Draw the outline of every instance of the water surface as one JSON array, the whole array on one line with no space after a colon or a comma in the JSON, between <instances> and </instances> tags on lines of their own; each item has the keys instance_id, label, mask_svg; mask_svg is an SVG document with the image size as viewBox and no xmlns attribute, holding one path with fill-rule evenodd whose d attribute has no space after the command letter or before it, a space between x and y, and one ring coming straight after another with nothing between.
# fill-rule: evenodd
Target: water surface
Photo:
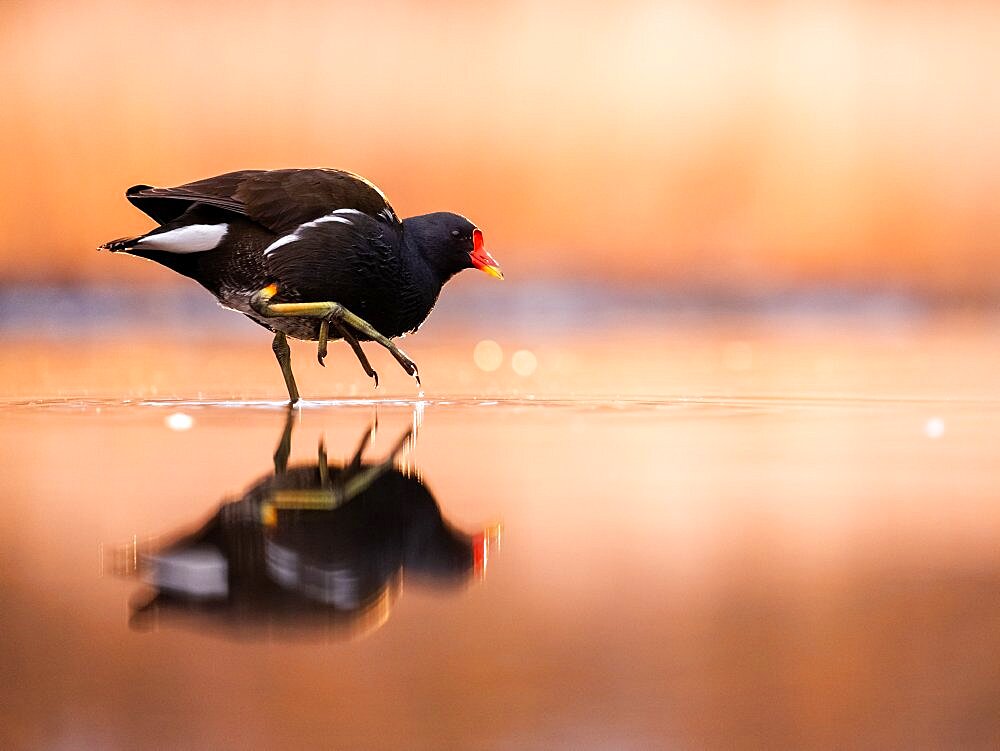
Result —
<instances>
[{"instance_id":1,"label":"water surface","mask_svg":"<svg viewBox=\"0 0 1000 751\"><path fill-rule=\"evenodd\" d=\"M729 334L650 357L608 343L538 346L539 374L486 395L429 390L420 398L400 380L380 400L328 398L318 387L290 423L288 467L307 467L310 479L289 498L347 508L366 496L336 497L337 479L364 442L362 467L388 459L401 486L378 521L301 520L256 532L233 548L272 556L233 562L220 579L217 554L200 558L202 599L158 591L141 559L202 528L223 508L246 510L247 491L271 493L287 417L265 346L245 355L242 375L259 397L207 399L175 385L168 399L134 388L125 398L104 396L120 379L144 382L143 368L177 369L185 356L167 348L160 363L84 352L110 373L95 389L32 389L30 374L8 374L11 395L0 410L4 545L0 549L0 660L5 678L0 724L4 748L830 748L992 748L1000 741L1000 506L997 502L1000 407L981 368L993 355L980 341L929 338L925 348L898 345L881 359L830 355L881 351L878 342L753 341L754 363ZM552 356L559 348L576 358L577 388L556 394ZM414 529L435 528L435 519L457 539L448 565ZM602 361L614 372L640 372L612 396L590 386ZM977 353L940 370L926 357L939 351ZM73 351L50 354L36 385L73 359ZM444 348L430 361L460 362L469 352ZM490 541L487 560L476 560L476 542ZM710 374L705 364L714 346L720 359ZM398 519L419 505L419 521Z\"/></svg>"}]
</instances>

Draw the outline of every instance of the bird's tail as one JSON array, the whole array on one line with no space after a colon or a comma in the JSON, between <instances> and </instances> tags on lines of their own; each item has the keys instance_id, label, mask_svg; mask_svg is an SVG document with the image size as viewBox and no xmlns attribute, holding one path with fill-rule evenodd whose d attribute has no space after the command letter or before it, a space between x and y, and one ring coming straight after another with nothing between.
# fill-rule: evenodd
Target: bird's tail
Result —
<instances>
[{"instance_id":1,"label":"bird's tail","mask_svg":"<svg viewBox=\"0 0 1000 751\"><path fill-rule=\"evenodd\" d=\"M136 236L134 237L125 237L112 240L105 243L99 246L97 250L107 250L111 252L127 251L132 249L143 236Z\"/></svg>"},{"instance_id":2,"label":"bird's tail","mask_svg":"<svg viewBox=\"0 0 1000 751\"><path fill-rule=\"evenodd\" d=\"M104 250L114 253L124 253L154 261L183 275L191 277L198 270L198 253L177 253L161 250L155 247L150 248L144 241L149 237L162 231L162 227L154 230L150 233L129 237L124 237L108 241L99 246L97 250Z\"/></svg>"}]
</instances>

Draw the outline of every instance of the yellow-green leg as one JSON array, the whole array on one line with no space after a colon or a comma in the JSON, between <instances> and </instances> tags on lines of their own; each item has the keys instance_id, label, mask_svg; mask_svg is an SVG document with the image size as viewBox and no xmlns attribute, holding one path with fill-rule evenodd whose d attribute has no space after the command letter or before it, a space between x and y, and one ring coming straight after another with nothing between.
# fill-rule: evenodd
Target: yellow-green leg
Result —
<instances>
[{"instance_id":1,"label":"yellow-green leg","mask_svg":"<svg viewBox=\"0 0 1000 751\"><path fill-rule=\"evenodd\" d=\"M377 428L378 420L377 413L370 429L364 432L362 437L353 454L351 459L345 466L345 472L350 473L357 471L362 466L362 458L364 451L372 444Z\"/></svg>"},{"instance_id":2,"label":"yellow-green leg","mask_svg":"<svg viewBox=\"0 0 1000 751\"><path fill-rule=\"evenodd\" d=\"M273 490L267 502L268 511L263 514L264 518L272 518L273 510L332 510L351 500L365 491L376 481L394 466L396 458L412 435L412 427L401 436L385 460L373 465L364 465L354 459L331 484L325 449L320 445L318 466L320 477L320 488ZM363 441L358 450L365 449L367 441Z\"/></svg>"},{"instance_id":3,"label":"yellow-green leg","mask_svg":"<svg viewBox=\"0 0 1000 751\"><path fill-rule=\"evenodd\" d=\"M358 462L356 471L349 472L340 492L345 501L349 500L364 491L380 477L394 466L396 458L412 435L412 428L409 428L400 438L394 446L388 456L380 463L365 467ZM354 467L356 463L352 460L350 467ZM363 450L364 444L359 448Z\"/></svg>"},{"instance_id":4,"label":"yellow-green leg","mask_svg":"<svg viewBox=\"0 0 1000 751\"><path fill-rule=\"evenodd\" d=\"M340 337L349 344L366 374L374 379L376 389L378 386L379 380L377 372L373 369L357 338L351 333L349 329L335 319L332 324L336 329ZM317 360L321 366L325 366L325 361L331 321L324 319L321 323L318 337Z\"/></svg>"},{"instance_id":5,"label":"yellow-green leg","mask_svg":"<svg viewBox=\"0 0 1000 751\"><path fill-rule=\"evenodd\" d=\"M325 489L330 486L329 465L324 441L320 440L317 452L317 463L321 487Z\"/></svg>"},{"instance_id":6,"label":"yellow-green leg","mask_svg":"<svg viewBox=\"0 0 1000 751\"><path fill-rule=\"evenodd\" d=\"M277 359L283 375L290 400L290 404L295 404L300 398L291 368L290 353L290 348L285 334L281 332L277 332L272 343L272 348Z\"/></svg>"},{"instance_id":7,"label":"yellow-green leg","mask_svg":"<svg viewBox=\"0 0 1000 751\"><path fill-rule=\"evenodd\" d=\"M358 340L345 325L336 320L331 323L337 328L340 335L348 344L354 352L366 374L374 379L375 388L377 388L379 383L379 378L377 373L372 367Z\"/></svg>"},{"instance_id":8,"label":"yellow-green leg","mask_svg":"<svg viewBox=\"0 0 1000 751\"><path fill-rule=\"evenodd\" d=\"M274 468L275 475L281 475L286 472L291 448L291 436L293 428L294 416L294 411L290 403L287 410L285 422L282 434L273 456Z\"/></svg>"},{"instance_id":9,"label":"yellow-green leg","mask_svg":"<svg viewBox=\"0 0 1000 751\"><path fill-rule=\"evenodd\" d=\"M276 294L276 288L272 285L256 293L251 299L251 306L259 314L266 317L304 317L319 318L354 330L387 349L408 374L414 377L419 385L420 381L416 364L388 338L379 332L366 321L335 302L279 303L271 303L270 299ZM325 346L325 342L321 342L320 349L321 354ZM366 359L361 362L363 367L368 363ZM372 368L369 363L366 372ZM321 336L324 328L321 324Z\"/></svg>"}]
</instances>

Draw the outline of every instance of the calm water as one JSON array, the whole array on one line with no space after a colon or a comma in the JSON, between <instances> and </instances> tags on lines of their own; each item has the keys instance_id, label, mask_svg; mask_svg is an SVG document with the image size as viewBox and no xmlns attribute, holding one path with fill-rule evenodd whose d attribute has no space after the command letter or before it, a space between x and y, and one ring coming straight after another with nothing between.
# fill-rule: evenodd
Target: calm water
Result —
<instances>
[{"instance_id":1,"label":"calm water","mask_svg":"<svg viewBox=\"0 0 1000 751\"><path fill-rule=\"evenodd\" d=\"M460 375L420 401L400 381L385 401L310 402L290 417L277 401L163 399L134 388L127 402L93 394L184 372L183 348L133 363L105 347L103 386L53 399L52 378L79 385L95 353L26 349L5 361L10 397L0 413L0 452L5 502L0 508L0 663L4 678L0 739L4 748L964 748L995 748L1000 742L1000 440L1000 403L991 396L992 339L941 336L908 340L770 338L715 333L638 357L627 343L532 343L539 367L533 381L507 380L486 400L462 392ZM280 395L276 374L254 364L238 372L272 399ZM468 349L442 348L423 357L457 363L469 357ZM573 392L555 399L561 370L577 372ZM603 365L621 376L622 394L598 397L617 376L599 376ZM239 361L269 365L266 342ZM224 367L206 359L208 381Z\"/></svg>"}]
</instances>

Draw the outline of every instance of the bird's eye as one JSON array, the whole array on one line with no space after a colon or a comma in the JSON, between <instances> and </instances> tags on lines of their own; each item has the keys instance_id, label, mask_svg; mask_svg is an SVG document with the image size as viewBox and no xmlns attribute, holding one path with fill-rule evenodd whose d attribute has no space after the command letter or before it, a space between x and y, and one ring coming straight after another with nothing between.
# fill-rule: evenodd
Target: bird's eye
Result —
<instances>
[{"instance_id":1,"label":"bird's eye","mask_svg":"<svg viewBox=\"0 0 1000 751\"><path fill-rule=\"evenodd\" d=\"M456 238L460 236L460 234L461 234L459 230L456 229L451 231L451 235Z\"/></svg>"}]
</instances>

